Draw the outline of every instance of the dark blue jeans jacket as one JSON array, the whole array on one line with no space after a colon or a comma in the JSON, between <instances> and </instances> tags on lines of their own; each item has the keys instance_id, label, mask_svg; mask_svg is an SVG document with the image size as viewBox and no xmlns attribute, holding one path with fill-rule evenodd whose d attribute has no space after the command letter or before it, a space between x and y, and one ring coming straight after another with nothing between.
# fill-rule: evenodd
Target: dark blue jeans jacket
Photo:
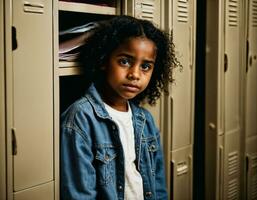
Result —
<instances>
[{"instance_id":1,"label":"dark blue jeans jacket","mask_svg":"<svg viewBox=\"0 0 257 200\"><path fill-rule=\"evenodd\" d=\"M124 200L124 188L125 184L124 173L124 154L119 135L118 127L108 114L104 107L103 103L94 85L92 84L85 95L73 104L62 114L61 121L61 152L60 156L61 162L61 188L60 186L61 199L74 200ZM160 143L160 136L150 113L144 109L131 103L131 107L133 115L133 123L135 135L136 166L142 177L143 181L144 198L150 200L167 200L167 197L162 149Z\"/></svg>"}]
</instances>

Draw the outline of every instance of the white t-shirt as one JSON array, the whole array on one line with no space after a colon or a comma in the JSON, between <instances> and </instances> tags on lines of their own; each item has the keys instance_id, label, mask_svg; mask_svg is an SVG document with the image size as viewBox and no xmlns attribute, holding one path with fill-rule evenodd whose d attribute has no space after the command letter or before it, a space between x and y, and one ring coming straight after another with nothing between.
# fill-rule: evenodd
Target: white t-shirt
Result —
<instances>
[{"instance_id":1,"label":"white t-shirt","mask_svg":"<svg viewBox=\"0 0 257 200\"><path fill-rule=\"evenodd\" d=\"M128 112L125 112L119 111L113 108L106 104L104 104L106 109L111 117L118 126L120 135L121 142L123 147L125 160L125 200L142 200L144 199L143 192L143 183L142 178L140 174L137 170L135 164L136 155L135 152L135 147L134 132L132 120L132 113L130 107L128 103Z\"/></svg>"}]
</instances>

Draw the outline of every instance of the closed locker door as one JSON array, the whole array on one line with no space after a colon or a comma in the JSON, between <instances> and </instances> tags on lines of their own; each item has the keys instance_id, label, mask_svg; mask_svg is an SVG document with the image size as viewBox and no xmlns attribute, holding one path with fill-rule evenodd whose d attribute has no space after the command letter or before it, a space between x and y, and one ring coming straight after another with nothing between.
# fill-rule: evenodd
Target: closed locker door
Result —
<instances>
[{"instance_id":1,"label":"closed locker door","mask_svg":"<svg viewBox=\"0 0 257 200\"><path fill-rule=\"evenodd\" d=\"M246 152L248 164L247 173L247 200L257 199L257 145L256 147L257 141L257 103L256 105L257 99L257 0L249 0L248 3L248 58L246 76L246 104L245 108L246 108L245 120L246 142Z\"/></svg>"},{"instance_id":2,"label":"closed locker door","mask_svg":"<svg viewBox=\"0 0 257 200\"><path fill-rule=\"evenodd\" d=\"M240 197L240 160L241 155L240 152L240 134L242 134L241 125L241 107L240 96L241 98L240 90L241 84L240 86L242 76L241 69L243 66L240 65L240 23L240 10L242 6L240 0L225 0L225 43L224 50L225 54L224 59L224 116L224 156L223 154L224 162L224 199L239 199Z\"/></svg>"},{"instance_id":3,"label":"closed locker door","mask_svg":"<svg viewBox=\"0 0 257 200\"><path fill-rule=\"evenodd\" d=\"M166 144L166 151L168 147L169 157L169 163L170 175L168 184L170 189L170 198L175 200L186 199L192 199L192 155L193 139L194 107L194 90L195 82L194 78L195 72L194 67L194 46L195 28L194 24L195 16L195 1L181 0L174 0L170 5L170 12L172 12L172 19L173 41L175 45L175 53L183 68L176 68L174 71L174 83L170 85L170 95L166 99L165 105L168 110L167 120L165 126L168 126L168 130L167 134L171 136Z\"/></svg>"},{"instance_id":4,"label":"closed locker door","mask_svg":"<svg viewBox=\"0 0 257 200\"><path fill-rule=\"evenodd\" d=\"M13 50L12 61L13 68L12 71L12 88L8 88L12 94L13 99L12 106L13 111L12 116L13 124L11 128L13 137L14 148L13 163L13 187L15 199L23 199L28 197L29 190L24 190L38 185L39 189L32 189L40 193L40 185L49 182L53 180L53 73L53 64L52 59L53 55L52 34L52 1L40 0L32 0L28 1L16 0L12 0L12 23L16 33L17 48ZM40 196L45 199L51 199L53 193L52 190L45 190L46 186L42 186L44 193Z\"/></svg>"}]
</instances>

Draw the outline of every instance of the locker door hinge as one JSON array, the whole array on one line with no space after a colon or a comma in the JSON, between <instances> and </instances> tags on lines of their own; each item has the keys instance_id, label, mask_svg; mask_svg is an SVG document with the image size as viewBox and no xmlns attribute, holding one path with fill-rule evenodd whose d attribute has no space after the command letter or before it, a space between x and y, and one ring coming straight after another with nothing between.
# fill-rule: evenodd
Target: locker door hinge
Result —
<instances>
[{"instance_id":1,"label":"locker door hinge","mask_svg":"<svg viewBox=\"0 0 257 200\"><path fill-rule=\"evenodd\" d=\"M13 127L11 131L12 133L12 153L13 155L17 155L17 146L16 133L16 129L14 128Z\"/></svg>"}]
</instances>

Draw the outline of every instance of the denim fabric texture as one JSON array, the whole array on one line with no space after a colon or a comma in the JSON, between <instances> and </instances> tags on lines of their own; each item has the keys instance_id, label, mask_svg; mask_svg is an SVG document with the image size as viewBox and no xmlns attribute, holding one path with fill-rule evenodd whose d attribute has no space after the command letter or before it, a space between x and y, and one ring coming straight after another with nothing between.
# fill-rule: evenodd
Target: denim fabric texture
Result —
<instances>
[{"instance_id":1,"label":"denim fabric texture","mask_svg":"<svg viewBox=\"0 0 257 200\"><path fill-rule=\"evenodd\" d=\"M61 176L60 191L62 200L124 200L124 188L125 184L124 171L124 154L119 135L118 127L108 114L100 97L93 83L88 89L85 95L71 105L61 116L61 143L60 158ZM133 118L133 123L135 135L136 166L143 179L144 199L149 200L168 200L167 196L162 148L160 144L160 137L159 132L155 125L151 114L146 110L130 102Z\"/></svg>"}]
</instances>

